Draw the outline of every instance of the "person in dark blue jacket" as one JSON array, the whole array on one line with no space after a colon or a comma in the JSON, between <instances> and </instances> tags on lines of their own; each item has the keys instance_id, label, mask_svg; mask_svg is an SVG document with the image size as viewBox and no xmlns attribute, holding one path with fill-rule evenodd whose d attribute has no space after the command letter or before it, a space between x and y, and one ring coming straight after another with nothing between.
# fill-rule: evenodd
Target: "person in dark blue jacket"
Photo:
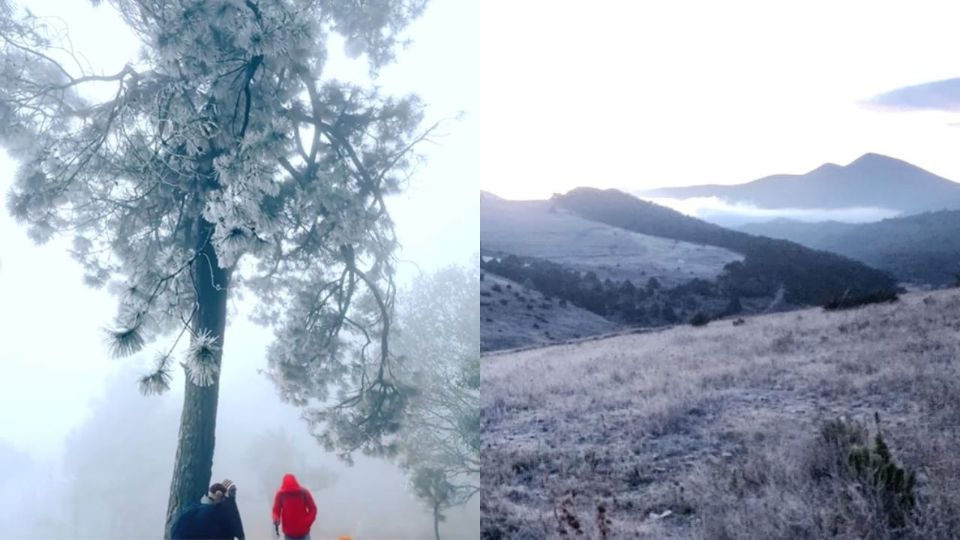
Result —
<instances>
[{"instance_id":1,"label":"person in dark blue jacket","mask_svg":"<svg viewBox=\"0 0 960 540\"><path fill-rule=\"evenodd\" d=\"M220 483L216 483L211 486L207 495L203 496L200 503L185 510L178 516L171 528L171 540L244 540L244 533L236 499L237 486L227 479Z\"/></svg>"}]
</instances>

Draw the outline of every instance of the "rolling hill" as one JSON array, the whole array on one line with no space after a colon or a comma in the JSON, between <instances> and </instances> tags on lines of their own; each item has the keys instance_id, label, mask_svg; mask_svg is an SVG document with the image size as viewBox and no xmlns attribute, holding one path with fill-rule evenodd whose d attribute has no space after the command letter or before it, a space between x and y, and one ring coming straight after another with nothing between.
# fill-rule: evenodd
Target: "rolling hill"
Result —
<instances>
[{"instance_id":1,"label":"rolling hill","mask_svg":"<svg viewBox=\"0 0 960 540\"><path fill-rule=\"evenodd\" d=\"M759 237L719 227L614 190L580 188L546 201L507 201L486 193L481 194L481 269L488 277L481 300L482 349L486 351L542 345L629 328L653 328L734 315L787 310L809 305L821 305L836 298L894 294L897 285L892 276L836 254L813 250L789 241Z\"/></svg>"},{"instance_id":2,"label":"rolling hill","mask_svg":"<svg viewBox=\"0 0 960 540\"><path fill-rule=\"evenodd\" d=\"M768 209L800 208L805 209L882 208L910 214L928 211L960 208L960 184L934 174L904 161L879 154L869 153L844 166L828 163L804 174L778 174L737 185L705 185L651 190L643 192L643 196L677 198L716 197L731 203L740 203Z\"/></svg>"},{"instance_id":3,"label":"rolling hill","mask_svg":"<svg viewBox=\"0 0 960 540\"><path fill-rule=\"evenodd\" d=\"M568 268L596 273L600 280L643 282L655 277L663 286L674 286L695 278L714 279L721 274L725 265L743 259L742 255L723 248L686 242L638 233L582 218L554 205L551 201L507 201L488 193L482 193L480 211L481 250L489 254L509 254L532 257L558 263Z\"/></svg>"},{"instance_id":4,"label":"rolling hill","mask_svg":"<svg viewBox=\"0 0 960 540\"><path fill-rule=\"evenodd\" d=\"M789 240L816 249L832 251L861 261L877 268L889 271L902 281L935 286L955 284L960 265L960 211L952 210L926 213L863 224L828 222L809 223L790 220L781 220L744 225L739 230L750 233Z\"/></svg>"},{"instance_id":5,"label":"rolling hill","mask_svg":"<svg viewBox=\"0 0 960 540\"><path fill-rule=\"evenodd\" d=\"M578 188L553 198L554 204L583 218L643 234L722 248L744 255L744 260L728 264L720 280L723 288L738 296L771 295L781 287L786 287L788 302L801 305L819 305L842 294L858 295L894 291L897 283L890 275L834 253L814 250L789 241L756 236L720 227L637 198L617 190L602 190L591 188Z\"/></svg>"},{"instance_id":6,"label":"rolling hill","mask_svg":"<svg viewBox=\"0 0 960 540\"><path fill-rule=\"evenodd\" d=\"M520 284L484 271L480 287L480 350L487 351L546 345L556 342L612 332L617 329L618 325L592 312L556 298L547 297L536 290L527 288Z\"/></svg>"}]
</instances>

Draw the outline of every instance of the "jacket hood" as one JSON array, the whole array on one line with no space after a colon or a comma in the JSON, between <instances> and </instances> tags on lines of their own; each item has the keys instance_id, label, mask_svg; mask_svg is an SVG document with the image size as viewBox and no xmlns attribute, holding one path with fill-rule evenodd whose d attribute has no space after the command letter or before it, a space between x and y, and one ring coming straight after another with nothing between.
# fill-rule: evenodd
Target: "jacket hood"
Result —
<instances>
[{"instance_id":1,"label":"jacket hood","mask_svg":"<svg viewBox=\"0 0 960 540\"><path fill-rule=\"evenodd\" d=\"M299 491L302 489L294 475L289 473L284 475L281 486L279 491L284 492L294 492Z\"/></svg>"}]
</instances>

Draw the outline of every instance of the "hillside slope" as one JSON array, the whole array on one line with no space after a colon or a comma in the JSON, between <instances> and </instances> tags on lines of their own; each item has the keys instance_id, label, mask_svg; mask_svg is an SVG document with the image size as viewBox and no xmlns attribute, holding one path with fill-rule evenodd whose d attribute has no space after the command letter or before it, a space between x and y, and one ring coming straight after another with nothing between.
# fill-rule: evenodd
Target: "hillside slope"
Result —
<instances>
[{"instance_id":1,"label":"hillside slope","mask_svg":"<svg viewBox=\"0 0 960 540\"><path fill-rule=\"evenodd\" d=\"M827 250L853 258L880 269L889 271L902 281L939 286L954 284L960 267L960 211L944 210L862 224L831 222L810 223L787 220L780 220L741 226L740 231L789 240L816 249Z\"/></svg>"},{"instance_id":2,"label":"hillside slope","mask_svg":"<svg viewBox=\"0 0 960 540\"><path fill-rule=\"evenodd\" d=\"M703 197L717 197L729 202L747 204L770 209L796 208L817 209L833 209L859 207L882 208L909 213L960 208L960 184L934 174L904 161L883 155L868 153L844 166L828 163L804 174L785 174L773 175L739 185L708 185L674 188L665 188L644 192L646 196L678 198Z\"/></svg>"},{"instance_id":3,"label":"hillside slope","mask_svg":"<svg viewBox=\"0 0 960 540\"><path fill-rule=\"evenodd\" d=\"M569 303L546 297L539 292L488 272L483 272L483 279L480 284L480 350L487 351L549 344L559 341L612 332L619 326L598 315Z\"/></svg>"},{"instance_id":4,"label":"hillside slope","mask_svg":"<svg viewBox=\"0 0 960 540\"><path fill-rule=\"evenodd\" d=\"M824 221L814 222L802 221L785 218L780 218L772 220L745 224L735 227L735 229L749 234L758 235L788 240L816 249L825 249L820 246L830 243L831 238L850 232L859 226L858 224L835 221Z\"/></svg>"},{"instance_id":5,"label":"hillside slope","mask_svg":"<svg viewBox=\"0 0 960 540\"><path fill-rule=\"evenodd\" d=\"M782 286L786 287L788 299L791 303L811 305L823 304L831 298L847 293L864 294L880 291L889 292L895 290L895 281L890 275L836 254L813 250L792 242L755 236L714 225L612 189L577 188L563 195L554 196L553 203L581 217L638 233L719 247L745 255L744 261L728 264L723 277L726 288L741 296L770 295Z\"/></svg>"},{"instance_id":6,"label":"hillside slope","mask_svg":"<svg viewBox=\"0 0 960 540\"><path fill-rule=\"evenodd\" d=\"M672 286L695 278L714 279L720 274L727 263L743 259L742 255L723 248L667 239L633 232L579 217L556 207L549 201L507 201L488 194L482 194L480 216L481 245L483 252L491 254L509 254L534 257L559 263L566 267L586 272L595 272L601 280L608 279L638 283L654 278L666 286Z\"/></svg>"},{"instance_id":7,"label":"hillside slope","mask_svg":"<svg viewBox=\"0 0 960 540\"><path fill-rule=\"evenodd\" d=\"M748 318L743 325L717 321L704 328L678 327L653 333L483 357L481 371L482 534L484 538L557 536L559 516L573 516L587 537L599 537L603 520L611 538L862 538L886 525L869 514L870 504L845 504L856 493L847 481L818 473L824 454L818 438L825 421L842 416L871 425L876 412L894 459L918 473L918 500L923 512L906 538L948 538L960 528L960 465L960 424L956 412L960 406L960 291L906 294L901 301L839 313L815 309Z\"/></svg>"}]
</instances>

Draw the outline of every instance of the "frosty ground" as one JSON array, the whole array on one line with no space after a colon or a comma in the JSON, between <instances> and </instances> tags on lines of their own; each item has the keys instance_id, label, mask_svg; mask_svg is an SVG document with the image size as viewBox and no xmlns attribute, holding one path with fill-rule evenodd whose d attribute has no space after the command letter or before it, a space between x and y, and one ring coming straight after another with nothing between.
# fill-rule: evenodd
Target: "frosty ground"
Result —
<instances>
[{"instance_id":1,"label":"frosty ground","mask_svg":"<svg viewBox=\"0 0 960 540\"><path fill-rule=\"evenodd\" d=\"M748 318L740 325L724 319L699 328L685 326L656 332L483 357L481 420L483 472L483 533L485 537L552 537L578 533L569 526L572 517L585 537L708 538L814 537L828 515L849 525L860 518L831 500L810 500L825 492L812 488L802 472L823 422L842 416L874 427L874 414L899 463L917 472L920 507L927 537L955 538L960 495L960 420L960 339L960 290L905 294L899 302L836 313L815 309Z\"/></svg>"},{"instance_id":2,"label":"frosty ground","mask_svg":"<svg viewBox=\"0 0 960 540\"><path fill-rule=\"evenodd\" d=\"M601 280L610 279L619 282L630 280L638 286L655 277L664 286L675 286L695 278L714 279L720 274L727 263L744 259L742 255L717 247L691 243L637 233L579 217L561 208L555 208L551 201L507 201L488 194L481 197L480 227L482 252L534 257L552 261L583 272L595 272Z\"/></svg>"}]
</instances>

